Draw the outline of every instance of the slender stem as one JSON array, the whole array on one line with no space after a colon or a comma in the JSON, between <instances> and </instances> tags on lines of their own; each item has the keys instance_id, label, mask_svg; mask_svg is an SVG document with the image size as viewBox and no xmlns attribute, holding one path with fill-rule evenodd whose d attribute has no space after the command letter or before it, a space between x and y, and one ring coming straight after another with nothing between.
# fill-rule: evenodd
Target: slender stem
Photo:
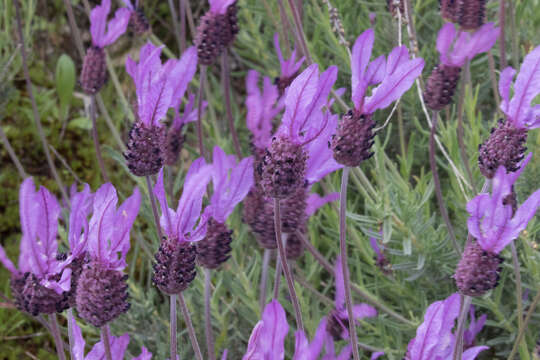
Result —
<instances>
[{"instance_id":1,"label":"slender stem","mask_svg":"<svg viewBox=\"0 0 540 360\"><path fill-rule=\"evenodd\" d=\"M500 100L498 90L498 85L496 76L495 63L492 51L488 50L487 54L488 58L488 63L490 79L491 84L493 93L493 96L495 100L498 112L499 110L500 112Z\"/></svg>"},{"instance_id":2,"label":"slender stem","mask_svg":"<svg viewBox=\"0 0 540 360\"><path fill-rule=\"evenodd\" d=\"M465 167L468 178L473 188L473 192L476 193L476 188L474 183L474 179L472 173L469 163L469 158L466 151L466 147L464 139L464 129L463 125L464 107L464 102L466 90L469 82L461 80L460 91L458 102L458 114L457 135L460 153L462 161ZM466 60L465 69L466 74L470 72L470 61ZM467 78L467 75L464 76Z\"/></svg>"},{"instance_id":3,"label":"slender stem","mask_svg":"<svg viewBox=\"0 0 540 360\"><path fill-rule=\"evenodd\" d=\"M42 147L46 157L47 162L54 178L58 186L65 204L69 205L70 203L63 182L57 172L57 170L50 153L48 145L42 126L36 100L34 96L32 83L30 77L28 66L26 50L24 44L24 38L22 22L21 20L20 7L18 0L13 0L16 12L16 16L17 30L21 47L21 51L23 70L26 82L27 91L31 101L33 112L34 121L36 125L37 131L41 141Z\"/></svg>"},{"instance_id":4,"label":"slender stem","mask_svg":"<svg viewBox=\"0 0 540 360\"><path fill-rule=\"evenodd\" d=\"M186 42L186 5L185 0L180 0L179 2L180 24L180 52L183 53L187 47Z\"/></svg>"},{"instance_id":5,"label":"slender stem","mask_svg":"<svg viewBox=\"0 0 540 360\"><path fill-rule=\"evenodd\" d=\"M352 350L354 360L360 360L358 349L356 327L353 311L353 307L351 291L347 252L346 235L346 218L347 196L347 187L350 168L345 166L342 171L340 198L339 225L340 253L344 284L346 305L348 316L349 327Z\"/></svg>"},{"instance_id":6,"label":"slender stem","mask_svg":"<svg viewBox=\"0 0 540 360\"><path fill-rule=\"evenodd\" d=\"M69 345L70 359L75 359L73 351L74 343L74 339L72 321L76 321L74 319L73 313L73 309L70 307L67 311L68 319L67 324L68 322L68 333Z\"/></svg>"},{"instance_id":7,"label":"slender stem","mask_svg":"<svg viewBox=\"0 0 540 360\"><path fill-rule=\"evenodd\" d=\"M437 166L435 156L435 136L437 124L438 115L438 111L433 111L432 123L430 135L429 148L429 155L430 163L433 179L435 186L435 190L438 203L441 214L446 225L454 248L458 255L461 255L461 250L459 245L455 236L454 230L449 218L442 194L440 181L437 169Z\"/></svg>"},{"instance_id":8,"label":"slender stem","mask_svg":"<svg viewBox=\"0 0 540 360\"><path fill-rule=\"evenodd\" d=\"M109 182L109 178L105 167L101 152L98 134L96 116L96 102L95 95L90 96L90 105L89 110L90 116L92 123L92 133L93 141L100 170L102 177L105 182Z\"/></svg>"},{"instance_id":9,"label":"slender stem","mask_svg":"<svg viewBox=\"0 0 540 360\"><path fill-rule=\"evenodd\" d=\"M191 34L192 34L192 38L195 38L196 34L196 28L190 4L189 5L189 0L183 0L187 2L185 2L185 6L184 8L186 12L187 23L189 27Z\"/></svg>"},{"instance_id":10,"label":"slender stem","mask_svg":"<svg viewBox=\"0 0 540 360\"><path fill-rule=\"evenodd\" d=\"M185 300L181 292L178 296L179 301L186 325L192 346L197 360L203 360L202 353L199 346L191 319Z\"/></svg>"},{"instance_id":11,"label":"slender stem","mask_svg":"<svg viewBox=\"0 0 540 360\"><path fill-rule=\"evenodd\" d=\"M500 33L499 37L500 55L500 69L501 71L507 67L506 55L505 38L505 10L506 0L499 0L499 25Z\"/></svg>"},{"instance_id":12,"label":"slender stem","mask_svg":"<svg viewBox=\"0 0 540 360\"><path fill-rule=\"evenodd\" d=\"M458 320L458 326L457 331L455 335L455 340L453 352L453 360L461 360L463 351L463 337L465 326L465 321L472 301L472 297L468 296L464 296L461 303L462 303L461 311Z\"/></svg>"},{"instance_id":13,"label":"slender stem","mask_svg":"<svg viewBox=\"0 0 540 360\"><path fill-rule=\"evenodd\" d=\"M197 103L197 133L200 156L205 156L205 152L203 140L202 117L203 90L207 66L201 65L200 72L200 78L198 94Z\"/></svg>"},{"instance_id":14,"label":"slender stem","mask_svg":"<svg viewBox=\"0 0 540 360\"><path fill-rule=\"evenodd\" d=\"M274 282L273 295L273 299L278 299L280 290L281 272L282 272L281 267L281 259L279 255L278 255L276 259L275 273Z\"/></svg>"},{"instance_id":15,"label":"slender stem","mask_svg":"<svg viewBox=\"0 0 540 360\"><path fill-rule=\"evenodd\" d=\"M402 158L405 159L407 151L405 139L405 135L403 117L403 111L402 106L403 105L399 104L398 109L398 128L400 147Z\"/></svg>"},{"instance_id":16,"label":"slender stem","mask_svg":"<svg viewBox=\"0 0 540 360\"><path fill-rule=\"evenodd\" d=\"M271 252L272 251L268 249L264 249L264 250L261 275L260 288L260 300L259 300L261 312L262 313L264 309L264 307L266 303L266 296L268 276L268 272Z\"/></svg>"},{"instance_id":17,"label":"slender stem","mask_svg":"<svg viewBox=\"0 0 540 360\"><path fill-rule=\"evenodd\" d=\"M112 356L110 340L110 332L109 327L107 324L101 327L101 336L102 342L104 345L105 352L105 356L107 360L112 360Z\"/></svg>"},{"instance_id":18,"label":"slender stem","mask_svg":"<svg viewBox=\"0 0 540 360\"><path fill-rule=\"evenodd\" d=\"M284 55L288 56L289 54L289 48L290 44L289 39L288 37L291 26L283 3L283 0L278 0L278 5L280 13L280 16L282 23L283 26L278 28L282 33L282 40L287 46L284 47L285 53L284 51Z\"/></svg>"},{"instance_id":19,"label":"slender stem","mask_svg":"<svg viewBox=\"0 0 540 360\"><path fill-rule=\"evenodd\" d=\"M297 39L309 65L312 64L313 61L307 45L305 33L304 33L300 16L297 7L295 0L288 0L289 6L290 6L297 32L296 30L298 39Z\"/></svg>"},{"instance_id":20,"label":"slender stem","mask_svg":"<svg viewBox=\"0 0 540 360\"><path fill-rule=\"evenodd\" d=\"M64 344L62 339L61 336L60 332L56 315L56 313L53 313L49 315L50 323L50 329L53 337L55 341L56 349L58 356L60 360L65 360Z\"/></svg>"},{"instance_id":21,"label":"slender stem","mask_svg":"<svg viewBox=\"0 0 540 360\"><path fill-rule=\"evenodd\" d=\"M208 359L212 360L216 360L213 335L212 331L211 314L210 297L211 299L211 269L204 268L205 285L204 289L205 311L205 332L206 338Z\"/></svg>"},{"instance_id":22,"label":"slender stem","mask_svg":"<svg viewBox=\"0 0 540 360\"><path fill-rule=\"evenodd\" d=\"M77 27L72 5L70 0L64 0L64 5L66 9L68 15L68 19L70 27L71 33L75 41L75 44L79 53L82 62L85 55L85 53L83 45L78 27Z\"/></svg>"},{"instance_id":23,"label":"slender stem","mask_svg":"<svg viewBox=\"0 0 540 360\"><path fill-rule=\"evenodd\" d=\"M222 74L222 81L225 100L226 113L229 125L229 128L231 133L236 154L239 159L243 158L240 144L234 123L234 119L232 111L231 100L231 93L230 88L231 84L230 75L230 71L228 57L228 52L226 48L222 54L222 62L221 66Z\"/></svg>"},{"instance_id":24,"label":"slender stem","mask_svg":"<svg viewBox=\"0 0 540 360\"><path fill-rule=\"evenodd\" d=\"M322 302L326 305L330 307L334 307L335 306L334 301L318 291L302 276L298 274L295 274L295 280L299 283L305 288L309 290Z\"/></svg>"},{"instance_id":25,"label":"slender stem","mask_svg":"<svg viewBox=\"0 0 540 360\"><path fill-rule=\"evenodd\" d=\"M521 329L523 325L523 306L522 283L520 271L520 267L519 260L515 243L513 240L510 245L511 246L511 250L513 266L516 285L516 297L518 317L518 328Z\"/></svg>"},{"instance_id":26,"label":"slender stem","mask_svg":"<svg viewBox=\"0 0 540 360\"><path fill-rule=\"evenodd\" d=\"M515 13L515 4L514 0L509 2L510 14L510 28L512 40L511 38L512 59L513 67L518 70L519 64L519 40L518 33L516 28Z\"/></svg>"},{"instance_id":27,"label":"slender stem","mask_svg":"<svg viewBox=\"0 0 540 360\"><path fill-rule=\"evenodd\" d=\"M11 145L1 125L0 126L0 139L3 143L8 153L18 172L19 176L23 179L24 179L28 176L23 167L17 155Z\"/></svg>"},{"instance_id":28,"label":"slender stem","mask_svg":"<svg viewBox=\"0 0 540 360\"><path fill-rule=\"evenodd\" d=\"M182 43L180 33L180 25L179 25L177 16L173 0L168 0L168 3L172 19L173 26L175 39L176 39L180 53L181 53Z\"/></svg>"},{"instance_id":29,"label":"slender stem","mask_svg":"<svg viewBox=\"0 0 540 360\"><path fill-rule=\"evenodd\" d=\"M149 175L147 175L146 178L147 187L151 203L152 211L155 223L156 228L160 241L161 241L163 235L162 234L157 208L156 202L152 187L151 180Z\"/></svg>"},{"instance_id":30,"label":"slender stem","mask_svg":"<svg viewBox=\"0 0 540 360\"><path fill-rule=\"evenodd\" d=\"M280 207L280 200L274 197L274 222L277 246L278 250L278 254L281 260L281 265L283 269L287 283L292 303L294 308L297 326L297 330L304 330L301 311L297 296L294 285L294 281L291 273L289 268L286 256L285 247L282 240L281 220Z\"/></svg>"},{"instance_id":31,"label":"slender stem","mask_svg":"<svg viewBox=\"0 0 540 360\"><path fill-rule=\"evenodd\" d=\"M516 354L518 350L519 345L521 342L525 333L528 324L537 306L540 301L540 291L538 291L529 308L526 315L521 327L519 329L518 334L515 341L511 352L507 360L512 360Z\"/></svg>"},{"instance_id":32,"label":"slender stem","mask_svg":"<svg viewBox=\"0 0 540 360\"><path fill-rule=\"evenodd\" d=\"M177 310L176 305L177 295L170 295L170 359L176 359L177 357Z\"/></svg>"}]
</instances>

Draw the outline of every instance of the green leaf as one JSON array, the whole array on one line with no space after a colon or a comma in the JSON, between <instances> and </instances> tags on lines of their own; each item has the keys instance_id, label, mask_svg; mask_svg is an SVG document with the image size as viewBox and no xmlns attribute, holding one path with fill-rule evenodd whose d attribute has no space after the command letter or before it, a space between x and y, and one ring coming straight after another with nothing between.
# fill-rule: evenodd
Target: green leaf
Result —
<instances>
[{"instance_id":1,"label":"green leaf","mask_svg":"<svg viewBox=\"0 0 540 360\"><path fill-rule=\"evenodd\" d=\"M85 117L79 117L74 119L69 122L69 127L74 127L79 128L85 130L91 130L92 128L92 124L89 118Z\"/></svg>"},{"instance_id":2,"label":"green leaf","mask_svg":"<svg viewBox=\"0 0 540 360\"><path fill-rule=\"evenodd\" d=\"M57 62L56 69L55 78L56 84L56 88L60 102L60 111L63 117L66 112L68 108L72 98L75 87L76 79L76 74L75 65L72 59L68 55L64 54L59 57Z\"/></svg>"}]
</instances>

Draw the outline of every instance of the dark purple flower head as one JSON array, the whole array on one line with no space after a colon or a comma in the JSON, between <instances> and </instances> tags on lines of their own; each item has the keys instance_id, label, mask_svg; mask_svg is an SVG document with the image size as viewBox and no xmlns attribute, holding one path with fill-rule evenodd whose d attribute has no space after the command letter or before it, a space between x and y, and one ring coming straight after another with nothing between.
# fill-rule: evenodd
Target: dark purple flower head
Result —
<instances>
[{"instance_id":1,"label":"dark purple flower head","mask_svg":"<svg viewBox=\"0 0 540 360\"><path fill-rule=\"evenodd\" d=\"M130 0L123 0L126 7L130 12L130 16L129 25L133 32L138 35L142 35L150 29L150 26L144 12L139 0L136 0L134 5Z\"/></svg>"},{"instance_id":2,"label":"dark purple flower head","mask_svg":"<svg viewBox=\"0 0 540 360\"><path fill-rule=\"evenodd\" d=\"M256 149L264 149L269 146L272 134L273 120L281 111L285 107L281 97L280 100L278 89L267 76L263 78L263 88L261 93L258 84L259 74L254 70L249 70L246 79L246 89L247 93L246 104L247 111L246 120L247 126L253 136L252 143Z\"/></svg>"},{"instance_id":3,"label":"dark purple flower head","mask_svg":"<svg viewBox=\"0 0 540 360\"><path fill-rule=\"evenodd\" d=\"M105 348L102 340L94 345L88 354L84 355L84 350L86 343L82 335L82 332L74 317L72 317L68 320L71 323L73 335L73 342L71 350L73 355L73 360L101 360L105 358ZM130 340L129 336L127 333L119 337L111 336L109 340L112 358L112 360L123 360ZM152 354L143 346L141 350L141 354L138 356L131 359L133 360L149 360L152 358Z\"/></svg>"},{"instance_id":4,"label":"dark purple flower head","mask_svg":"<svg viewBox=\"0 0 540 360\"><path fill-rule=\"evenodd\" d=\"M135 188L132 195L128 198L117 208L118 198L114 187L111 183L106 183L99 188L94 195L93 208L93 213L89 225L89 232L87 249L92 260L98 263L104 268L118 271L124 269L127 265L125 259L130 247L130 231L135 219L138 215L141 199L139 189Z\"/></svg>"},{"instance_id":5,"label":"dark purple flower head","mask_svg":"<svg viewBox=\"0 0 540 360\"><path fill-rule=\"evenodd\" d=\"M328 332L333 336L335 340L349 338L349 322L348 313L345 304L345 292L342 263L339 257L334 264L335 281L335 300L334 298L335 308L329 315L327 327ZM363 303L353 305L353 315L355 320L357 321L367 317L374 317L378 314L374 307Z\"/></svg>"},{"instance_id":6,"label":"dark purple flower head","mask_svg":"<svg viewBox=\"0 0 540 360\"><path fill-rule=\"evenodd\" d=\"M296 56L297 52L296 48L293 50L289 59L285 60L282 53L279 41L279 34L275 32L274 37L274 45L280 64L280 76L276 80L276 84L279 90L280 95L284 94L285 91L297 75L301 67L305 60L304 56L300 60L296 61Z\"/></svg>"},{"instance_id":7,"label":"dark purple flower head","mask_svg":"<svg viewBox=\"0 0 540 360\"><path fill-rule=\"evenodd\" d=\"M525 57L514 85L514 94L510 100L510 89L516 72L513 68L509 67L501 72L499 83L499 90L502 100L501 105L501 109L506 115L509 121L517 128L534 129L540 127L540 105L531 105L532 100L540 94L540 46L538 46Z\"/></svg>"},{"instance_id":8,"label":"dark purple flower head","mask_svg":"<svg viewBox=\"0 0 540 360\"><path fill-rule=\"evenodd\" d=\"M440 63L447 66L454 67L462 67L468 59L470 60L482 52L486 52L492 48L498 38L499 32L499 28L495 27L493 23L487 23L474 32L470 33L465 31L457 31L454 24L450 23L446 23L439 32L437 40L437 49L440 54Z\"/></svg>"},{"instance_id":9,"label":"dark purple flower head","mask_svg":"<svg viewBox=\"0 0 540 360\"><path fill-rule=\"evenodd\" d=\"M90 16L90 29L92 40L94 46L102 48L113 43L126 31L130 16L130 12L128 8L120 8L115 13L115 17L107 23L107 19L111 6L111 0L103 0L101 4L92 9Z\"/></svg>"},{"instance_id":10,"label":"dark purple flower head","mask_svg":"<svg viewBox=\"0 0 540 360\"><path fill-rule=\"evenodd\" d=\"M461 299L459 294L455 293L444 300L432 303L427 309L424 318L424 322L417 328L416 337L409 342L407 355L404 359L411 360L451 360L455 339L454 334L451 332L455 325L455 321L459 315ZM463 354L462 360L474 360L480 352L488 348L487 346L477 346L467 349Z\"/></svg>"},{"instance_id":11,"label":"dark purple flower head","mask_svg":"<svg viewBox=\"0 0 540 360\"><path fill-rule=\"evenodd\" d=\"M491 195L487 193L481 193L467 203L467 210L470 215L467 223L469 232L478 242L482 249L493 254L498 254L513 240L518 237L519 233L524 230L540 206L540 189L535 192L513 213L512 205L506 203L505 199L512 194L512 187L519 176L532 157L531 152L524 160L519 170L515 172L508 173L503 166L499 167L493 179L492 190Z\"/></svg>"},{"instance_id":12,"label":"dark purple flower head","mask_svg":"<svg viewBox=\"0 0 540 360\"><path fill-rule=\"evenodd\" d=\"M354 104L354 111L359 114L372 114L378 109L383 109L401 97L412 85L414 81L421 73L425 63L422 58L409 59L408 49L404 46L394 48L389 54L387 59L382 55L370 62L374 40L374 29L367 29L357 39L352 49L351 72L352 100ZM368 87L379 84L372 92L371 96L366 97Z\"/></svg>"}]
</instances>

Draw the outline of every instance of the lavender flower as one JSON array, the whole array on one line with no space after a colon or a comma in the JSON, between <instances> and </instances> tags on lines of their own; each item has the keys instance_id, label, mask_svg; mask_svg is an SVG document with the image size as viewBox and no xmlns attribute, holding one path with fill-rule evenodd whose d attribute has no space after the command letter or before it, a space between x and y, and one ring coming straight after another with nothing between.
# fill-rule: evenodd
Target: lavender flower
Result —
<instances>
[{"instance_id":1,"label":"lavender flower","mask_svg":"<svg viewBox=\"0 0 540 360\"><path fill-rule=\"evenodd\" d=\"M129 0L123 0L124 3L127 9L129 9L130 13L129 25L132 29L135 34L141 35L145 33L149 30L150 26L144 12L139 0L135 0L135 5Z\"/></svg>"},{"instance_id":2,"label":"lavender flower","mask_svg":"<svg viewBox=\"0 0 540 360\"><path fill-rule=\"evenodd\" d=\"M92 10L90 16L90 29L92 40L92 46L88 49L84 61L80 81L82 89L89 94L94 94L98 92L105 83L107 78L106 73L106 65L104 48L113 43L125 32L130 18L130 11L126 8L121 8L116 11L114 18L107 23L107 18L110 11L111 4L110 0L103 0L101 4Z\"/></svg>"},{"instance_id":3,"label":"lavender flower","mask_svg":"<svg viewBox=\"0 0 540 360\"><path fill-rule=\"evenodd\" d=\"M461 70L466 61L470 60L480 53L488 51L495 43L499 34L499 29L495 27L493 23L488 23L484 25L476 31L472 33L462 31L458 33L452 23L446 23L439 32L437 40L437 49L440 54L440 64L435 67L428 79L424 96L427 106L433 110L439 110L451 103L453 95L455 91Z\"/></svg>"},{"instance_id":4,"label":"lavender flower","mask_svg":"<svg viewBox=\"0 0 540 360\"><path fill-rule=\"evenodd\" d=\"M335 308L329 313L327 328L328 333L336 340L349 338L349 320L347 310L345 306L345 291L343 277L343 271L341 261L338 257L334 267L336 289L335 294ZM353 314L356 321L368 317L375 317L377 313L376 309L369 305L362 303L353 305Z\"/></svg>"},{"instance_id":5,"label":"lavender flower","mask_svg":"<svg viewBox=\"0 0 540 360\"><path fill-rule=\"evenodd\" d=\"M516 72L513 68L509 67L502 71L499 82L499 92L502 98L501 109L506 116L506 121L499 121L498 126L493 128L490 136L479 148L479 166L484 176L491 179L495 174L496 169L502 164L509 171L517 171L519 162L523 159L528 130L540 127L540 105L531 105L532 100L540 93L540 46L538 46L525 57L514 86L514 95L510 100L510 89Z\"/></svg>"},{"instance_id":6,"label":"lavender flower","mask_svg":"<svg viewBox=\"0 0 540 360\"><path fill-rule=\"evenodd\" d=\"M239 30L237 20L237 15L236 0L209 0L210 6L209 10L200 20L197 31L195 42L197 46L197 50L199 61L202 65L211 65L221 54L224 48L230 46Z\"/></svg>"},{"instance_id":7,"label":"lavender flower","mask_svg":"<svg viewBox=\"0 0 540 360\"><path fill-rule=\"evenodd\" d=\"M241 360L257 360L261 359L284 360L284 341L289 329L285 312L277 300L273 300L266 305L262 315L262 318L254 327L251 334L246 352Z\"/></svg>"},{"instance_id":8,"label":"lavender flower","mask_svg":"<svg viewBox=\"0 0 540 360\"><path fill-rule=\"evenodd\" d=\"M424 318L424 322L418 327L415 338L410 341L408 347L408 351L405 357L406 360L451 360L455 339L452 329L459 314L461 300L459 294L455 293L444 300L432 303L427 309ZM468 349L463 353L462 360L474 360L480 352L488 348L487 346L476 346Z\"/></svg>"},{"instance_id":9,"label":"lavender flower","mask_svg":"<svg viewBox=\"0 0 540 360\"><path fill-rule=\"evenodd\" d=\"M126 62L126 70L133 79L136 87L137 103L137 120L131 128L125 156L129 168L134 175L145 176L157 173L164 163L164 146L166 138L166 130L162 125L162 121L165 117L170 106L178 109L188 85L196 72L197 62L195 47L191 47L186 50L180 60L171 59L162 65L160 58L161 47L156 47L150 42L140 49L139 63L135 63L130 57Z\"/></svg>"},{"instance_id":10,"label":"lavender flower","mask_svg":"<svg viewBox=\"0 0 540 360\"><path fill-rule=\"evenodd\" d=\"M332 66L319 76L318 64L313 64L306 69L294 80L286 94L285 103L285 111L281 125L274 137L263 160L261 168L261 186L268 197L283 199L291 195L304 184L305 175L308 156L305 149L306 145L318 138L328 125L331 119L329 112L326 108L328 95L337 77L337 67Z\"/></svg>"},{"instance_id":11,"label":"lavender flower","mask_svg":"<svg viewBox=\"0 0 540 360\"><path fill-rule=\"evenodd\" d=\"M483 25L485 16L486 8L485 9L486 0L454 0L458 3L455 8L456 10L455 14L457 18L457 21L463 30L473 30L477 29Z\"/></svg>"},{"instance_id":12,"label":"lavender flower","mask_svg":"<svg viewBox=\"0 0 540 360\"><path fill-rule=\"evenodd\" d=\"M182 194L179 200L177 210L172 210L168 206L163 183L163 169L159 173L157 182L154 188L154 193L158 200L162 211L160 223L164 231L164 237L155 256L153 282L161 291L169 295L178 294L187 288L196 275L195 266L196 250L192 243L203 239L206 235L209 215L205 213L201 216L203 198L206 192L206 187L212 175L212 167L204 162L202 157L193 162L186 176Z\"/></svg>"},{"instance_id":13,"label":"lavender flower","mask_svg":"<svg viewBox=\"0 0 540 360\"><path fill-rule=\"evenodd\" d=\"M279 41L279 34L275 32L274 37L274 45L280 64L280 69L281 71L280 76L275 79L274 83L277 87L279 91L280 96L284 94L286 90L294 79L298 74L301 67L305 60L304 56L300 60L296 61L296 56L297 52L296 48L293 50L289 59L285 60L282 53Z\"/></svg>"},{"instance_id":14,"label":"lavender flower","mask_svg":"<svg viewBox=\"0 0 540 360\"><path fill-rule=\"evenodd\" d=\"M513 173L508 173L503 166L499 167L493 179L493 185L492 194L483 193L478 195L467 204L467 210L470 215L467 224L470 235L475 238L466 248L458 265L454 277L459 290L464 294L472 296L480 296L497 285L502 259L498 254L524 230L540 206L540 189L535 192L520 206L514 212L511 199L513 195L513 185L531 158L532 152L523 162L519 170Z\"/></svg>"},{"instance_id":15,"label":"lavender flower","mask_svg":"<svg viewBox=\"0 0 540 360\"><path fill-rule=\"evenodd\" d=\"M249 157L242 159L237 165L235 155L226 155L224 151L216 145L213 152L212 176L214 189L206 214L210 217L207 232L205 238L196 244L198 262L205 268L214 269L227 260L230 256L231 249L230 244L232 240L232 232L225 224L228 217L232 212L238 203L242 201L253 185L253 158Z\"/></svg>"},{"instance_id":16,"label":"lavender flower","mask_svg":"<svg viewBox=\"0 0 540 360\"><path fill-rule=\"evenodd\" d=\"M375 254L375 262L377 266L385 275L390 275L392 272L392 265L385 255L385 248L382 244L382 250L378 242L377 238L373 237L369 237L370 244ZM380 235L382 235L382 228L379 232Z\"/></svg>"},{"instance_id":17,"label":"lavender flower","mask_svg":"<svg viewBox=\"0 0 540 360\"><path fill-rule=\"evenodd\" d=\"M76 302L79 316L97 327L101 327L129 309L126 279L128 277L121 272L127 265L125 259L130 247L130 231L139 210L141 198L138 188L134 189L133 194L128 198L116 209L118 200L116 191L112 184L108 183L103 185L96 191L93 203L93 213L89 224L87 250L91 261L84 265L78 283L76 293Z\"/></svg>"},{"instance_id":18,"label":"lavender flower","mask_svg":"<svg viewBox=\"0 0 540 360\"><path fill-rule=\"evenodd\" d=\"M82 335L82 332L74 317L70 317L68 321L71 322L73 337L72 353L74 360L100 360L105 358L105 349L103 340L95 344L85 357L84 350L86 343ZM129 334L125 334L119 337L111 336L109 340L112 358L112 360L123 360L130 340ZM152 354L143 346L141 350L141 354L138 356L131 359L133 360L149 360L152 358Z\"/></svg>"},{"instance_id":19,"label":"lavender flower","mask_svg":"<svg viewBox=\"0 0 540 360\"><path fill-rule=\"evenodd\" d=\"M463 335L464 341L464 345L465 349L472 348L475 344L475 339L479 332L480 333L484 326L487 319L487 315L483 314L479 319L476 319L475 314L475 309L472 304L469 311L469 316L470 320L468 329L465 330Z\"/></svg>"},{"instance_id":20,"label":"lavender flower","mask_svg":"<svg viewBox=\"0 0 540 360\"><path fill-rule=\"evenodd\" d=\"M34 315L41 313L49 314L62 311L68 307L67 297L71 286L71 270L69 266L71 259L58 259L58 244L56 239L58 231L58 220L61 209L55 197L42 185L37 192L32 178L27 178L21 185L19 193L20 214L22 234L18 264L18 270L7 256L4 250L0 245L0 261L11 273L11 286L17 307L21 310Z\"/></svg>"},{"instance_id":21,"label":"lavender flower","mask_svg":"<svg viewBox=\"0 0 540 360\"><path fill-rule=\"evenodd\" d=\"M420 75L425 62L420 58L409 60L409 53L405 46L397 47L392 50L387 59L382 55L370 62L374 38L374 29L368 29L357 38L352 51L351 70L352 74L351 78L352 98L354 109L345 114L338 126L336 134L332 140L331 145L336 161L343 165L353 167L372 156L371 150L374 134L373 129L375 125L371 115L378 109L383 109L401 97L411 86L416 78ZM369 86L380 84L372 90L371 96L366 97Z\"/></svg>"}]
</instances>

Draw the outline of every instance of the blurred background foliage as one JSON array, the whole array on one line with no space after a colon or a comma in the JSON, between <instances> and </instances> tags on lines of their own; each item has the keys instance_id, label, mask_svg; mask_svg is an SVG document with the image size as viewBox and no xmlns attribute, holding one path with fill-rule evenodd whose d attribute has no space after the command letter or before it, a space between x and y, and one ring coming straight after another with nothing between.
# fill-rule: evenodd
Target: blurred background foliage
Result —
<instances>
[{"instance_id":1,"label":"blurred background foliage","mask_svg":"<svg viewBox=\"0 0 540 360\"><path fill-rule=\"evenodd\" d=\"M374 157L352 172L348 204L351 279L376 302L384 305L408 321L401 321L380 310L378 317L363 322L359 334L360 342L384 350L388 359L401 359L428 305L456 291L452 276L458 260L438 210L428 158L429 129L415 85L403 98L389 126L377 137ZM90 135L91 124L86 111L89 100L75 83L82 64L73 44L62 0L41 1L23 0L22 5L31 75L44 128L62 178L67 183L86 181L95 190L101 182ZM477 166L477 149L499 117L489 75L488 58L484 53L471 62L472 87L467 88L464 105L465 142L474 181L469 180L458 149L456 105L441 114L440 139L458 171L452 168L438 148L437 157L443 192L460 244L464 245L467 234L465 203L484 182ZM229 349L229 359L239 359L244 352L252 327L259 320L258 291L262 254L247 226L241 223L241 210L237 210L229 221L234 231L233 256L220 271L213 271L213 295L211 303L217 352ZM376 13L374 56L388 52L398 43L398 23L386 9L386 1L334 0L304 0L304 28L314 60L325 68L332 64L339 65L338 87L350 88L350 72L347 48L363 30L370 27L369 13ZM132 338L128 351L136 356L143 343L159 359L166 359L168 348L168 300L151 285L152 256L159 244L152 221L150 205L146 197L133 234L128 269L132 309L112 324L113 334L129 333ZM53 191L58 191L51 177L35 129L18 52L12 0L0 0L0 122L28 174ZM231 51L234 117L246 155L249 149L244 107L246 71L252 68L273 79L280 72L272 41L273 34L284 29L275 0L238 0L240 32ZM473 301L477 314L488 313L487 325L476 341L491 347L480 359L505 359L517 334L516 287L509 249L502 252L505 261L500 284L494 291ZM0 359L55 359L53 340L38 322L12 308L7 298L0 301ZM109 82L101 92L112 123L124 141L129 128L134 88L124 69L125 57L136 54L147 39L128 34L108 49L110 64ZM312 337L320 319L331 310L334 289L333 278L306 252L294 267L298 278L311 286L297 286L308 335ZM17 259L20 231L18 212L18 186L21 181L3 146L0 150L0 241L12 259ZM511 0L506 13L515 12L515 27L506 31L509 63L516 67L529 50L540 42L540 0ZM524 309L540 289L539 251L540 221L534 219L516 243L520 260ZM439 60L434 46L437 33L442 24L436 0L412 0L419 54L426 60L424 79ZM209 88L206 95L210 105L205 121L206 146L217 144L232 152L233 146L226 125L219 66L209 68ZM145 190L144 183L127 172L117 140L100 113L99 131L107 168L121 196L129 194L135 184ZM310 240L332 264L338 253L338 228L337 203L323 208L309 221ZM144 0L143 5L153 31L152 40L166 44L168 54L178 54L170 12L166 1ZM538 187L540 132L531 131L527 148L537 154L517 184L518 199L523 200ZM203 280L199 275L185 294L200 341L204 347ZM187 142L176 169L168 175L178 196L186 169L197 154L194 126L187 128ZM529 359L540 332L540 314L534 313L520 353L521 359ZM368 239L371 235L384 244L393 271L386 275L376 265ZM88 20L82 1L74 0L75 13L86 47L89 43ZM178 332L181 358L193 356L182 319ZM340 173L327 177L315 191L338 191ZM9 298L9 272L0 268L0 291ZM190 1L195 20L208 9L205 1ZM498 1L488 1L487 20L497 21ZM98 339L96 328L82 325L89 345ZM391 109L376 113L376 121L382 125ZM291 331L286 344L289 355L295 343ZM498 43L492 52L499 70ZM340 19L344 33L335 30L335 19ZM410 44L405 25L402 29L404 44ZM288 312L293 314L289 301L281 301ZM367 301L354 293L356 302Z\"/></svg>"}]
</instances>

